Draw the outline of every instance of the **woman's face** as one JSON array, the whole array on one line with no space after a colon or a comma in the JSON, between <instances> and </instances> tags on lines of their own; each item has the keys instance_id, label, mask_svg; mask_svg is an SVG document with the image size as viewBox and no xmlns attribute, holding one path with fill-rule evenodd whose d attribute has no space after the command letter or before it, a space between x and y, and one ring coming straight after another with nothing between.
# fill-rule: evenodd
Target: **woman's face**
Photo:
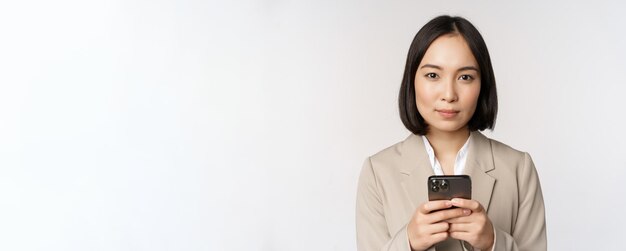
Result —
<instances>
[{"instance_id":1,"label":"woman's face","mask_svg":"<svg viewBox=\"0 0 626 251\"><path fill-rule=\"evenodd\" d=\"M457 34L447 34L436 39L427 50L416 72L415 81L416 102L418 110L429 126L429 132L456 132L460 130L467 130L467 124L473 115L475 111L480 90L480 72L477 62L463 37Z\"/></svg>"}]
</instances>

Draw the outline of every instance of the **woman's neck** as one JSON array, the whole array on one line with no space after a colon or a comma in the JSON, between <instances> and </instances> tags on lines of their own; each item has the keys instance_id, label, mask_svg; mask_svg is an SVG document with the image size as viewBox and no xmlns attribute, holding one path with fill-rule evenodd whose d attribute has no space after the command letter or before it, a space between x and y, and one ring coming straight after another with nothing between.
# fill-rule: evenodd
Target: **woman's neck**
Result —
<instances>
[{"instance_id":1,"label":"woman's neck","mask_svg":"<svg viewBox=\"0 0 626 251\"><path fill-rule=\"evenodd\" d=\"M429 130L428 134L426 136L432 147L435 152L436 157L443 156L456 155L469 138L470 133L469 129L466 127L454 132L446 132L433 130Z\"/></svg>"}]
</instances>

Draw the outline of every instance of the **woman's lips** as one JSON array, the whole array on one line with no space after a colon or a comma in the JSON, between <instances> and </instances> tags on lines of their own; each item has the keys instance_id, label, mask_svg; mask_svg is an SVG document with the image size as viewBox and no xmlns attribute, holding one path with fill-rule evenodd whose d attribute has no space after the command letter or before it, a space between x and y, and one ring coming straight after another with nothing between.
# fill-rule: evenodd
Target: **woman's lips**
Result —
<instances>
[{"instance_id":1,"label":"woman's lips","mask_svg":"<svg viewBox=\"0 0 626 251\"><path fill-rule=\"evenodd\" d=\"M459 112L460 111L454 110L442 109L440 110L436 110L438 114L444 118L452 118L456 116Z\"/></svg>"}]
</instances>

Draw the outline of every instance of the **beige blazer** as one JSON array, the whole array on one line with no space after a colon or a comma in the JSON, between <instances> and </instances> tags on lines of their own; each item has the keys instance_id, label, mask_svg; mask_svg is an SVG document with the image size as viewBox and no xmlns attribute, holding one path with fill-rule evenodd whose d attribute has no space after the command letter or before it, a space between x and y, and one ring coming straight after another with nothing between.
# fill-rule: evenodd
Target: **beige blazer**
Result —
<instances>
[{"instance_id":1,"label":"beige blazer","mask_svg":"<svg viewBox=\"0 0 626 251\"><path fill-rule=\"evenodd\" d=\"M482 204L495 228L495 250L526 250L539 251L547 249L544 204L538 176L531 158L527 153L518 151L504 144L486 137L478 132L472 131L465 171L472 178L472 198ZM357 246L359 251L382 250L410 251L406 228L407 224L417 207L428 200L427 187L427 178L434 174L421 137L411 134L408 138L370 157L365 161L358 184L356 212ZM461 242L451 238L436 245L428 250L463 250Z\"/></svg>"}]
</instances>

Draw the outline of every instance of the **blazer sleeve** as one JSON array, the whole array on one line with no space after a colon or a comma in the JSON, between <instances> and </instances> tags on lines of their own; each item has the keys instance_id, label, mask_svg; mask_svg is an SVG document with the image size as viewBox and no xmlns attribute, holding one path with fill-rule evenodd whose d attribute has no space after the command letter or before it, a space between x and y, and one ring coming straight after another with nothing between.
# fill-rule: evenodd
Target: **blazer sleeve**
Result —
<instances>
[{"instance_id":1,"label":"blazer sleeve","mask_svg":"<svg viewBox=\"0 0 626 251\"><path fill-rule=\"evenodd\" d=\"M517 218L511 234L496 228L496 234L495 251L506 250L527 250L538 251L547 250L546 228L544 203L538 175L532 160L528 153L524 153L524 164L517 171L518 180L519 204Z\"/></svg>"},{"instance_id":2,"label":"blazer sleeve","mask_svg":"<svg viewBox=\"0 0 626 251\"><path fill-rule=\"evenodd\" d=\"M411 251L405 226L398 231L392 236L388 229L384 213L383 203L379 185L372 167L370 157L365 162L362 169L358 183L356 205L356 224L357 250L362 251L378 251L382 250L393 251Z\"/></svg>"}]
</instances>

